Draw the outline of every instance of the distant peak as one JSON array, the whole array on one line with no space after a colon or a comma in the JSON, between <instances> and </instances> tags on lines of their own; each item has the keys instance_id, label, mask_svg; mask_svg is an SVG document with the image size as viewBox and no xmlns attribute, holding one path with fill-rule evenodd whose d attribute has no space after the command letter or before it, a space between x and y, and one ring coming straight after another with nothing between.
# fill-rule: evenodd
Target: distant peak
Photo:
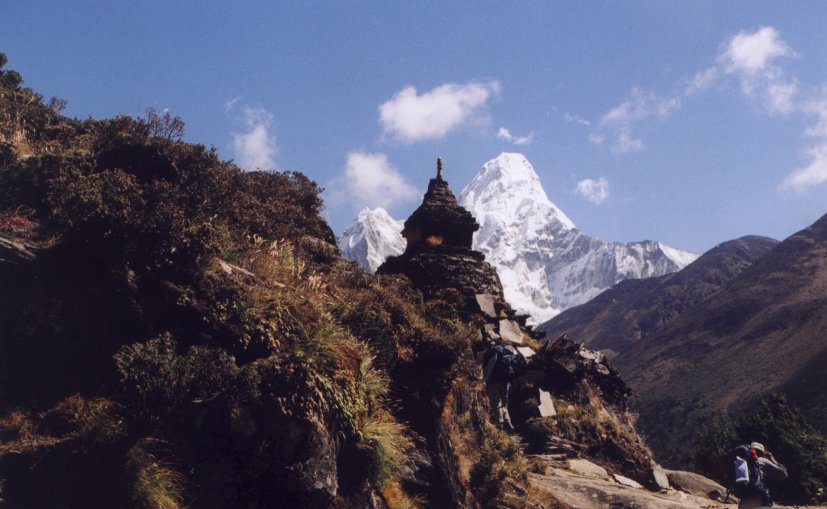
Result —
<instances>
[{"instance_id":1,"label":"distant peak","mask_svg":"<svg viewBox=\"0 0 827 509\"><path fill-rule=\"evenodd\" d=\"M461 193L461 203L478 217L495 215L502 219L509 218L505 222L523 222L527 219L534 221L542 217L553 216L563 229L575 229L574 223L555 205L548 199L538 175L532 165L523 154L514 152L502 152L496 157L486 162L477 174Z\"/></svg>"},{"instance_id":2,"label":"distant peak","mask_svg":"<svg viewBox=\"0 0 827 509\"><path fill-rule=\"evenodd\" d=\"M368 208L370 207L365 207L360 211L358 215L359 217L366 216L372 216L370 215L379 216L389 216L389 213L385 209L381 207L377 207L373 209Z\"/></svg>"},{"instance_id":3,"label":"distant peak","mask_svg":"<svg viewBox=\"0 0 827 509\"><path fill-rule=\"evenodd\" d=\"M526 160L525 156L521 153L515 152L502 152L494 159L499 160L511 159Z\"/></svg>"},{"instance_id":4,"label":"distant peak","mask_svg":"<svg viewBox=\"0 0 827 509\"><path fill-rule=\"evenodd\" d=\"M539 183L539 179L534 168L524 155L520 153L516 153L502 152L495 158L488 161L484 165L480 175L488 179L509 180L507 181L521 182L526 181Z\"/></svg>"}]
</instances>

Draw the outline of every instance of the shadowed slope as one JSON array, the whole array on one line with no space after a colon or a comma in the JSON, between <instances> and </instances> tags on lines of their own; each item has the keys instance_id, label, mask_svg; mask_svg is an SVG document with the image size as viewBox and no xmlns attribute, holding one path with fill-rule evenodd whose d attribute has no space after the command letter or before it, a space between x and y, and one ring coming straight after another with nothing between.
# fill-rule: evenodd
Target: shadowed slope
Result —
<instances>
[{"instance_id":1,"label":"shadowed slope","mask_svg":"<svg viewBox=\"0 0 827 509\"><path fill-rule=\"evenodd\" d=\"M827 215L810 227L788 238L751 267L745 270L721 291L682 315L667 327L633 345L615 360L615 364L630 382L636 396L635 405L640 414L640 426L647 436L650 444L662 459L674 462L687 454L685 443L699 424L716 411L738 408L772 391L784 391L810 415L812 421L822 432L827 428L825 410L827 390L817 382L823 379L823 364L817 361L827 355Z\"/></svg>"}]
</instances>

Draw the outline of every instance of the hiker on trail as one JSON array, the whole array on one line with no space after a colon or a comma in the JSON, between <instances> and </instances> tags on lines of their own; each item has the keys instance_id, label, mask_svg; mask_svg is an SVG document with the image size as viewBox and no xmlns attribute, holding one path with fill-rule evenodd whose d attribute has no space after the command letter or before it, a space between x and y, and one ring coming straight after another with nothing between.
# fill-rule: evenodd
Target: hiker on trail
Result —
<instances>
[{"instance_id":1,"label":"hiker on trail","mask_svg":"<svg viewBox=\"0 0 827 509\"><path fill-rule=\"evenodd\" d=\"M486 390L494 420L501 429L514 430L508 410L508 399L510 388L510 383L516 375L517 365L516 351L512 346L500 344L491 341L482 359L483 371L483 380L486 386Z\"/></svg>"},{"instance_id":2,"label":"hiker on trail","mask_svg":"<svg viewBox=\"0 0 827 509\"><path fill-rule=\"evenodd\" d=\"M787 471L761 443L754 442L748 445L739 446L730 453L732 457L732 467L734 471L734 485L732 489L734 494L740 498L738 509L754 509L773 506L767 482L784 481L787 477Z\"/></svg>"}]
</instances>

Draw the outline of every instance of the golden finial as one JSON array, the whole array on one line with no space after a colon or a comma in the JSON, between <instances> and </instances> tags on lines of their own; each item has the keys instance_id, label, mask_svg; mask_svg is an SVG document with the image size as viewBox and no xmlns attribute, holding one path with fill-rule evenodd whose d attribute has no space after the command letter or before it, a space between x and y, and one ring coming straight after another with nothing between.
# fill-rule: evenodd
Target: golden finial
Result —
<instances>
[{"instance_id":1,"label":"golden finial","mask_svg":"<svg viewBox=\"0 0 827 509\"><path fill-rule=\"evenodd\" d=\"M438 157L437 162L437 179L439 180L443 180L442 175L442 159Z\"/></svg>"}]
</instances>

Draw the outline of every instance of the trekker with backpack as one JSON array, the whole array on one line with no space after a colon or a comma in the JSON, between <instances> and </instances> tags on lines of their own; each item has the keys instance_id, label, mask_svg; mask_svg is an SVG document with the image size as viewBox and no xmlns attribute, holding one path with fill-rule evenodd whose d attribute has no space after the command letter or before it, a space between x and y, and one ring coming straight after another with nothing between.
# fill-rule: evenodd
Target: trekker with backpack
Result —
<instances>
[{"instance_id":1,"label":"trekker with backpack","mask_svg":"<svg viewBox=\"0 0 827 509\"><path fill-rule=\"evenodd\" d=\"M501 429L514 430L508 410L508 399L510 388L510 382L517 376L517 353L513 346L498 344L491 341L482 359L483 373L483 380L486 386L486 391L494 420Z\"/></svg>"},{"instance_id":2,"label":"trekker with backpack","mask_svg":"<svg viewBox=\"0 0 827 509\"><path fill-rule=\"evenodd\" d=\"M755 442L748 445L740 445L728 453L728 462L730 471L729 490L740 499L739 509L754 509L762 507L773 507L773 502L766 481L781 481L787 478L787 472L785 467L776 461L761 443Z\"/></svg>"}]
</instances>

